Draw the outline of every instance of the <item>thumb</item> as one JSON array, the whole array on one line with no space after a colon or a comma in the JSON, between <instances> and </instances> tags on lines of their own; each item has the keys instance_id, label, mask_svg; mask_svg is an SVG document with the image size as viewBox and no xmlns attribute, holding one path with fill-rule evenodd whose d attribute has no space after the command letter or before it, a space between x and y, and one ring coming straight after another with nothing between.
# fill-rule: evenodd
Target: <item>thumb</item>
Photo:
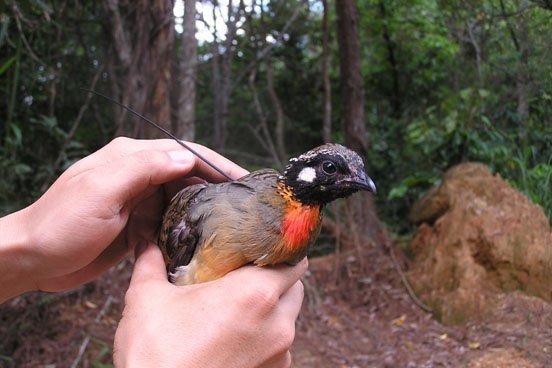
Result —
<instances>
[{"instance_id":1,"label":"thumb","mask_svg":"<svg viewBox=\"0 0 552 368\"><path fill-rule=\"evenodd\" d=\"M139 151L115 160L97 168L95 173L98 178L104 178L96 185L100 186L98 190L107 193L111 199L118 203L123 204L133 199L145 191L148 187L162 184L174 180L191 172L196 164L196 160L192 153L188 151L179 151L167 152L152 150L147 151Z\"/></svg>"},{"instance_id":2,"label":"thumb","mask_svg":"<svg viewBox=\"0 0 552 368\"><path fill-rule=\"evenodd\" d=\"M144 240L136 246L135 254L136 258L133 272L130 283L131 286L147 281L155 280L167 282L167 275L163 256L158 246L153 243Z\"/></svg>"}]
</instances>

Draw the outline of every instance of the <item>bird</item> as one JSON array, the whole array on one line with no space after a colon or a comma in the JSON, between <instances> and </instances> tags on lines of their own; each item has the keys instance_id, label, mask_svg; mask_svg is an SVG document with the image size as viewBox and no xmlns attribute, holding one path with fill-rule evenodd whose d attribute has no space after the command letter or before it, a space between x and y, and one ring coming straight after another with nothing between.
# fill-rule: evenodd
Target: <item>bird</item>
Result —
<instances>
[{"instance_id":1,"label":"bird","mask_svg":"<svg viewBox=\"0 0 552 368\"><path fill-rule=\"evenodd\" d=\"M358 191L376 192L376 187L372 179L367 175L363 161L357 153L339 144L327 143L290 159L282 174L272 168L258 170L232 181L221 183L204 183L188 186L174 196L163 216L158 238L158 243L165 261L169 281L177 285L191 285L215 280L236 269L247 264L262 266L281 264L295 265L304 258L310 245L314 242L320 231L323 207L337 198L344 198Z\"/></svg>"}]
</instances>

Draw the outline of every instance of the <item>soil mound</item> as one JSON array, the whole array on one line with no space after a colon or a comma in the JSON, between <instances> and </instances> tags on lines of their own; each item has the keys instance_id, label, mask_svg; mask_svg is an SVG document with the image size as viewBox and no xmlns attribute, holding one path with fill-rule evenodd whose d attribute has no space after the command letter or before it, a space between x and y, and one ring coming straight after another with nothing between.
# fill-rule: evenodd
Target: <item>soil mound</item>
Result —
<instances>
[{"instance_id":1,"label":"soil mound","mask_svg":"<svg viewBox=\"0 0 552 368\"><path fill-rule=\"evenodd\" d=\"M454 167L445 174L441 185L431 190L413 206L410 217L413 222L421 224L411 244L416 257L408 275L417 292L425 302L431 305L439 318L446 323L460 323L487 317L496 307L502 293L519 290L552 303L552 235L547 217L542 209L512 187L498 175L493 175L485 165L474 163L466 163Z\"/></svg>"}]
</instances>

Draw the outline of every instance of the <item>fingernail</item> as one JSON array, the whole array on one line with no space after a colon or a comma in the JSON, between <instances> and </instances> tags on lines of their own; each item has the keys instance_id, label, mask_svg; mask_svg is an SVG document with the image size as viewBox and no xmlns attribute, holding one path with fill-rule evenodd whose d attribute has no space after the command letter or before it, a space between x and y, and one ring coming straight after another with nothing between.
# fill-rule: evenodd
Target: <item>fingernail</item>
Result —
<instances>
[{"instance_id":1,"label":"fingernail","mask_svg":"<svg viewBox=\"0 0 552 368\"><path fill-rule=\"evenodd\" d=\"M171 158L174 161L180 163L189 163L193 161L194 159L194 155L189 151L185 150L181 149L183 150L173 151L169 151L168 154Z\"/></svg>"},{"instance_id":2,"label":"fingernail","mask_svg":"<svg viewBox=\"0 0 552 368\"><path fill-rule=\"evenodd\" d=\"M147 247L148 243L146 239L142 240L136 245L135 250L135 258L138 258L143 252Z\"/></svg>"}]
</instances>

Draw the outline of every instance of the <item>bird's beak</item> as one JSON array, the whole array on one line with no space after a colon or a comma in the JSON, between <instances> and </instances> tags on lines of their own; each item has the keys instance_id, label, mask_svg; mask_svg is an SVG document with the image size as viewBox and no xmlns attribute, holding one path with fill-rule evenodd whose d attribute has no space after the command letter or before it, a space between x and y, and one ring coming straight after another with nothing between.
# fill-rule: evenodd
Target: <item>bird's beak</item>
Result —
<instances>
[{"instance_id":1,"label":"bird's beak","mask_svg":"<svg viewBox=\"0 0 552 368\"><path fill-rule=\"evenodd\" d=\"M363 171L359 171L353 183L360 190L366 190L371 192L375 194L376 192L376 186L372 179Z\"/></svg>"}]
</instances>

